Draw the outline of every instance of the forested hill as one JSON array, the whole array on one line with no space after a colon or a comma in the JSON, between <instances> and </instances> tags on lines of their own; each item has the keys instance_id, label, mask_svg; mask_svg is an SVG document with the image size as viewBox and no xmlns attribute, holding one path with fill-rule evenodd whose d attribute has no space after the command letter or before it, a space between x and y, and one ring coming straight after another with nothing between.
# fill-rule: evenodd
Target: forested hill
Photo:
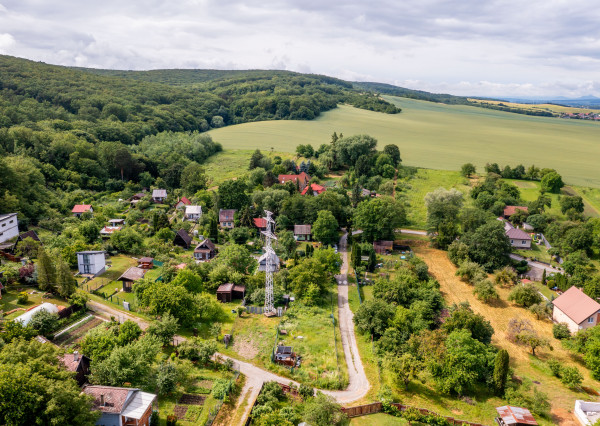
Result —
<instances>
[{"instance_id":1,"label":"forested hill","mask_svg":"<svg viewBox=\"0 0 600 426\"><path fill-rule=\"evenodd\" d=\"M468 98L464 97L447 94L439 94L423 91L404 88L384 83L368 82L354 82L353 85L355 88L382 94L409 98L428 101L448 104L477 105L468 100Z\"/></svg>"}]
</instances>

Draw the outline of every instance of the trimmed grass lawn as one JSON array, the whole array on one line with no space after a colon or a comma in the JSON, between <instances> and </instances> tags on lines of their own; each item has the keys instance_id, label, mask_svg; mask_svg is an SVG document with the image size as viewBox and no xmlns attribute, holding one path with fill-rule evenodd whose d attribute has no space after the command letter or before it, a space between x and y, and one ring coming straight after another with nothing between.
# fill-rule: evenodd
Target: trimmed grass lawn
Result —
<instances>
[{"instance_id":1,"label":"trimmed grass lawn","mask_svg":"<svg viewBox=\"0 0 600 426\"><path fill-rule=\"evenodd\" d=\"M88 286L88 288L93 289L106 286L111 289L110 293L112 293L116 287L122 287L121 283L115 281L118 277L130 267L137 266L137 261L129 256L123 255L118 255L116 256L112 256L109 260L112 266L109 268L102 274L87 282L83 287Z\"/></svg>"},{"instance_id":2,"label":"trimmed grass lawn","mask_svg":"<svg viewBox=\"0 0 600 426\"><path fill-rule=\"evenodd\" d=\"M536 258L533 260L537 260L548 263L551 263L556 266L558 264L552 258L548 252L548 249L542 244L538 245L532 242L531 248L526 250L522 249L513 249L513 253L517 254L524 257L531 258Z\"/></svg>"},{"instance_id":3,"label":"trimmed grass lawn","mask_svg":"<svg viewBox=\"0 0 600 426\"><path fill-rule=\"evenodd\" d=\"M219 343L219 349L225 353L253 363L281 375L319 388L342 389L347 386L347 370L339 333L337 307L337 292L332 292L330 297L325 297L328 303L321 307L307 307L294 302L282 318L268 318L260 314L245 314L241 318L233 316L233 322L223 324L222 333L232 332L233 336L233 344L226 349ZM272 351L278 342L293 347L294 352L302 357L301 367L293 370L272 363L270 359ZM287 331L287 335L281 335L276 339L277 326ZM335 334L331 316L332 308L330 301L332 301L334 315L336 323ZM225 309L231 312L230 308L239 306L239 304L226 304Z\"/></svg>"},{"instance_id":4,"label":"trimmed grass lawn","mask_svg":"<svg viewBox=\"0 0 600 426\"><path fill-rule=\"evenodd\" d=\"M55 296L46 297L42 297L44 293L39 290L35 287L18 285L19 286L11 286L4 290L0 302L0 311L8 312L14 309L21 309L13 313L5 316L4 319L13 319L23 314L26 310L43 303L50 303L62 306L66 306L70 305L67 301L60 299ZM26 291L28 294L28 301L22 305L17 303L18 294L22 291Z\"/></svg>"},{"instance_id":5,"label":"trimmed grass lawn","mask_svg":"<svg viewBox=\"0 0 600 426\"><path fill-rule=\"evenodd\" d=\"M309 121L281 120L248 123L211 130L209 134L226 149L253 150L259 148L267 153L273 146L274 151L294 153L297 145L311 143L315 148L324 143L329 143L331 135L334 131L345 135L368 134L378 139L380 149L387 144L396 144L400 147L404 164L435 169L458 171L463 163L472 162L481 172L486 162L515 166L520 163L526 165L535 164L541 167L556 168L567 184L600 187L600 177L597 172L597 159L600 155L600 146L597 142L600 124L582 120L563 120L555 118L536 117L461 105L448 105L391 96L383 97L402 108L402 113L393 115L363 110L344 105L321 114L317 119Z\"/></svg>"}]
</instances>

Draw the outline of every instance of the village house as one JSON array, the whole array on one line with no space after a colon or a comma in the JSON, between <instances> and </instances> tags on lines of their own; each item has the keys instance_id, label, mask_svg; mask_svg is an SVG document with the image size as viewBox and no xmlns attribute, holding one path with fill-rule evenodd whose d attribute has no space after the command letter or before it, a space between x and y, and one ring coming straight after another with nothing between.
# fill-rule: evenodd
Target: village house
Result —
<instances>
[{"instance_id":1,"label":"village house","mask_svg":"<svg viewBox=\"0 0 600 426\"><path fill-rule=\"evenodd\" d=\"M98 275L104 272L106 264L104 251L84 251L75 253L77 256L78 270L80 274Z\"/></svg>"},{"instance_id":2,"label":"village house","mask_svg":"<svg viewBox=\"0 0 600 426\"><path fill-rule=\"evenodd\" d=\"M600 318L600 303L586 295L583 291L573 286L561 295L552 301L553 307L553 321L557 323L566 323L572 333L576 333L580 330L596 326Z\"/></svg>"},{"instance_id":3,"label":"village house","mask_svg":"<svg viewBox=\"0 0 600 426\"><path fill-rule=\"evenodd\" d=\"M537 421L536 421L531 413L528 409L519 407L511 406L502 406L496 408L498 416L495 420L499 426L515 426L538 425Z\"/></svg>"},{"instance_id":4,"label":"village house","mask_svg":"<svg viewBox=\"0 0 600 426\"><path fill-rule=\"evenodd\" d=\"M118 226L122 226L125 225L125 219L118 218L114 218L109 220L108 219L109 224L114 227Z\"/></svg>"},{"instance_id":5,"label":"village house","mask_svg":"<svg viewBox=\"0 0 600 426\"><path fill-rule=\"evenodd\" d=\"M181 209L192 204L191 201L184 196L177 201L177 202L174 207L176 208L174 209Z\"/></svg>"},{"instance_id":6,"label":"village house","mask_svg":"<svg viewBox=\"0 0 600 426\"><path fill-rule=\"evenodd\" d=\"M511 216L517 212L517 210L521 210L525 212L528 212L528 207L524 206L506 206L504 209L503 215L504 219L509 220Z\"/></svg>"},{"instance_id":7,"label":"village house","mask_svg":"<svg viewBox=\"0 0 600 426\"><path fill-rule=\"evenodd\" d=\"M88 385L83 388L82 392L93 397L92 409L96 410L101 412L101 416L96 423L96 425L111 426L149 426L153 411L157 411L157 396L153 394L144 392L136 388L117 387L93 385Z\"/></svg>"},{"instance_id":8,"label":"village house","mask_svg":"<svg viewBox=\"0 0 600 426\"><path fill-rule=\"evenodd\" d=\"M287 174L289 175L283 174L278 175L278 182L283 185L288 182L292 182L297 185L302 192L305 189L311 179L309 175L304 172L300 172L302 173L295 175Z\"/></svg>"},{"instance_id":9,"label":"village house","mask_svg":"<svg viewBox=\"0 0 600 426\"><path fill-rule=\"evenodd\" d=\"M90 373L90 359L84 355L81 355L76 351L72 353L66 353L59 357L60 361L64 364L67 369L75 374L75 379L80 387L84 385L87 381L87 377Z\"/></svg>"},{"instance_id":10,"label":"village house","mask_svg":"<svg viewBox=\"0 0 600 426\"><path fill-rule=\"evenodd\" d=\"M167 195L167 191L164 189L154 189L152 193L152 201L155 203L163 203L166 201Z\"/></svg>"},{"instance_id":11,"label":"village house","mask_svg":"<svg viewBox=\"0 0 600 426\"><path fill-rule=\"evenodd\" d=\"M8 214L0 214L0 243L5 242L13 238L18 237L19 233L17 215L17 213L10 213Z\"/></svg>"},{"instance_id":12,"label":"village house","mask_svg":"<svg viewBox=\"0 0 600 426\"><path fill-rule=\"evenodd\" d=\"M138 260L138 267L142 269L152 269L153 267L153 263L154 259L151 257L143 257Z\"/></svg>"},{"instance_id":13,"label":"village house","mask_svg":"<svg viewBox=\"0 0 600 426\"><path fill-rule=\"evenodd\" d=\"M258 229L259 232L263 232L266 231L267 226L267 222L266 219L262 218L253 218L253 222L254 226Z\"/></svg>"},{"instance_id":14,"label":"village house","mask_svg":"<svg viewBox=\"0 0 600 426\"><path fill-rule=\"evenodd\" d=\"M234 218L235 212L238 210L232 209L220 209L219 212L219 223L222 228L232 228L235 226L234 222Z\"/></svg>"},{"instance_id":15,"label":"village house","mask_svg":"<svg viewBox=\"0 0 600 426\"><path fill-rule=\"evenodd\" d=\"M197 205L188 205L190 206L186 206L184 216L186 220L195 221L199 220L201 218L202 214L202 210L201 206Z\"/></svg>"},{"instance_id":16,"label":"village house","mask_svg":"<svg viewBox=\"0 0 600 426\"><path fill-rule=\"evenodd\" d=\"M42 245L41 241L35 231L31 230L18 235L17 240L16 240L13 248L13 252L16 252L18 246L20 242L24 241L25 239L30 238L34 241L39 242L41 246Z\"/></svg>"},{"instance_id":17,"label":"village house","mask_svg":"<svg viewBox=\"0 0 600 426\"><path fill-rule=\"evenodd\" d=\"M216 252L216 248L213 242L209 239L205 239L197 245L194 251L194 259L198 261L208 261L215 257Z\"/></svg>"},{"instance_id":18,"label":"village house","mask_svg":"<svg viewBox=\"0 0 600 426\"><path fill-rule=\"evenodd\" d=\"M148 270L137 267L131 267L125 271L117 280L122 282L123 291L127 292L131 292L132 290L133 283L143 278Z\"/></svg>"},{"instance_id":19,"label":"village house","mask_svg":"<svg viewBox=\"0 0 600 426\"><path fill-rule=\"evenodd\" d=\"M180 246L187 250L190 246L192 242L192 237L184 230L186 229L180 229L176 234L174 239L173 244L176 245Z\"/></svg>"},{"instance_id":20,"label":"village house","mask_svg":"<svg viewBox=\"0 0 600 426\"><path fill-rule=\"evenodd\" d=\"M301 195L311 194L315 196L316 196L324 192L326 189L325 187L315 183L312 183L304 188L301 193Z\"/></svg>"},{"instance_id":21,"label":"village house","mask_svg":"<svg viewBox=\"0 0 600 426\"><path fill-rule=\"evenodd\" d=\"M279 270L281 262L278 256L273 252L272 257L271 263L269 267L267 267L268 261L268 253L264 253L259 257L258 262L258 272L275 272Z\"/></svg>"},{"instance_id":22,"label":"village house","mask_svg":"<svg viewBox=\"0 0 600 426\"><path fill-rule=\"evenodd\" d=\"M310 241L311 237L311 225L294 225L294 238L298 241Z\"/></svg>"},{"instance_id":23,"label":"village house","mask_svg":"<svg viewBox=\"0 0 600 426\"><path fill-rule=\"evenodd\" d=\"M514 248L523 249L531 249L532 237L528 233L512 226L509 222L504 222L505 234L509 238L511 246Z\"/></svg>"},{"instance_id":24,"label":"village house","mask_svg":"<svg viewBox=\"0 0 600 426\"><path fill-rule=\"evenodd\" d=\"M228 303L235 299L243 299L245 296L245 285L235 285L232 283L226 283L228 284L223 284L218 287L217 292L217 300L218 300L224 303Z\"/></svg>"},{"instance_id":25,"label":"village house","mask_svg":"<svg viewBox=\"0 0 600 426\"><path fill-rule=\"evenodd\" d=\"M74 217L81 217L82 214L87 212L92 213L93 213L93 209L91 205L87 205L84 204L80 205L75 205L71 211Z\"/></svg>"}]
</instances>

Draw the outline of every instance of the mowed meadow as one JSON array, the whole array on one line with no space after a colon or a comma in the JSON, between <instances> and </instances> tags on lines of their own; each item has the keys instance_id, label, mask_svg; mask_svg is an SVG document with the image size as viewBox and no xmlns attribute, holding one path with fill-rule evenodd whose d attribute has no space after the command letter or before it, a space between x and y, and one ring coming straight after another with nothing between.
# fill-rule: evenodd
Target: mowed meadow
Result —
<instances>
[{"instance_id":1,"label":"mowed meadow","mask_svg":"<svg viewBox=\"0 0 600 426\"><path fill-rule=\"evenodd\" d=\"M447 105L396 97L384 96L388 100L404 109L401 114L392 115L362 110L344 105L322 114L318 119L310 121L263 121L230 126L210 131L211 136L227 150L252 150L258 148L265 151L294 152L296 145L310 143L316 147L323 143L328 143L334 130L345 135L368 134L378 139L381 148L388 143L400 146L404 164L434 169L457 170L466 162L472 162L481 170L486 162L496 162L501 165L534 164L557 169L567 183L587 187L600 187L600 175L597 164L600 153L600 123L552 118L536 117L459 105Z\"/></svg>"}]
</instances>

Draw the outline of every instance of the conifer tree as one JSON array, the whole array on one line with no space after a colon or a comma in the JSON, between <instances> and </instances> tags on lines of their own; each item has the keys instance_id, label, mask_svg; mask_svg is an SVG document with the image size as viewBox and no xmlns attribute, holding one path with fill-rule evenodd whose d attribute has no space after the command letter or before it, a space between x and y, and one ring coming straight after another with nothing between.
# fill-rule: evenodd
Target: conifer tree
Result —
<instances>
[{"instance_id":1,"label":"conifer tree","mask_svg":"<svg viewBox=\"0 0 600 426\"><path fill-rule=\"evenodd\" d=\"M68 264L61 260L59 261L56 273L57 275L57 286L58 292L61 296L65 298L69 298L75 292L77 287L77 283L70 270Z\"/></svg>"},{"instance_id":2,"label":"conifer tree","mask_svg":"<svg viewBox=\"0 0 600 426\"><path fill-rule=\"evenodd\" d=\"M494 387L497 394L500 396L504 394L507 378L509 366L509 355L506 350L502 349L496 354L493 376Z\"/></svg>"},{"instance_id":3,"label":"conifer tree","mask_svg":"<svg viewBox=\"0 0 600 426\"><path fill-rule=\"evenodd\" d=\"M38 284L40 289L44 291L52 292L56 292L56 271L54 266L49 256L43 247L40 247L38 253L38 261L37 265L38 279Z\"/></svg>"}]
</instances>

